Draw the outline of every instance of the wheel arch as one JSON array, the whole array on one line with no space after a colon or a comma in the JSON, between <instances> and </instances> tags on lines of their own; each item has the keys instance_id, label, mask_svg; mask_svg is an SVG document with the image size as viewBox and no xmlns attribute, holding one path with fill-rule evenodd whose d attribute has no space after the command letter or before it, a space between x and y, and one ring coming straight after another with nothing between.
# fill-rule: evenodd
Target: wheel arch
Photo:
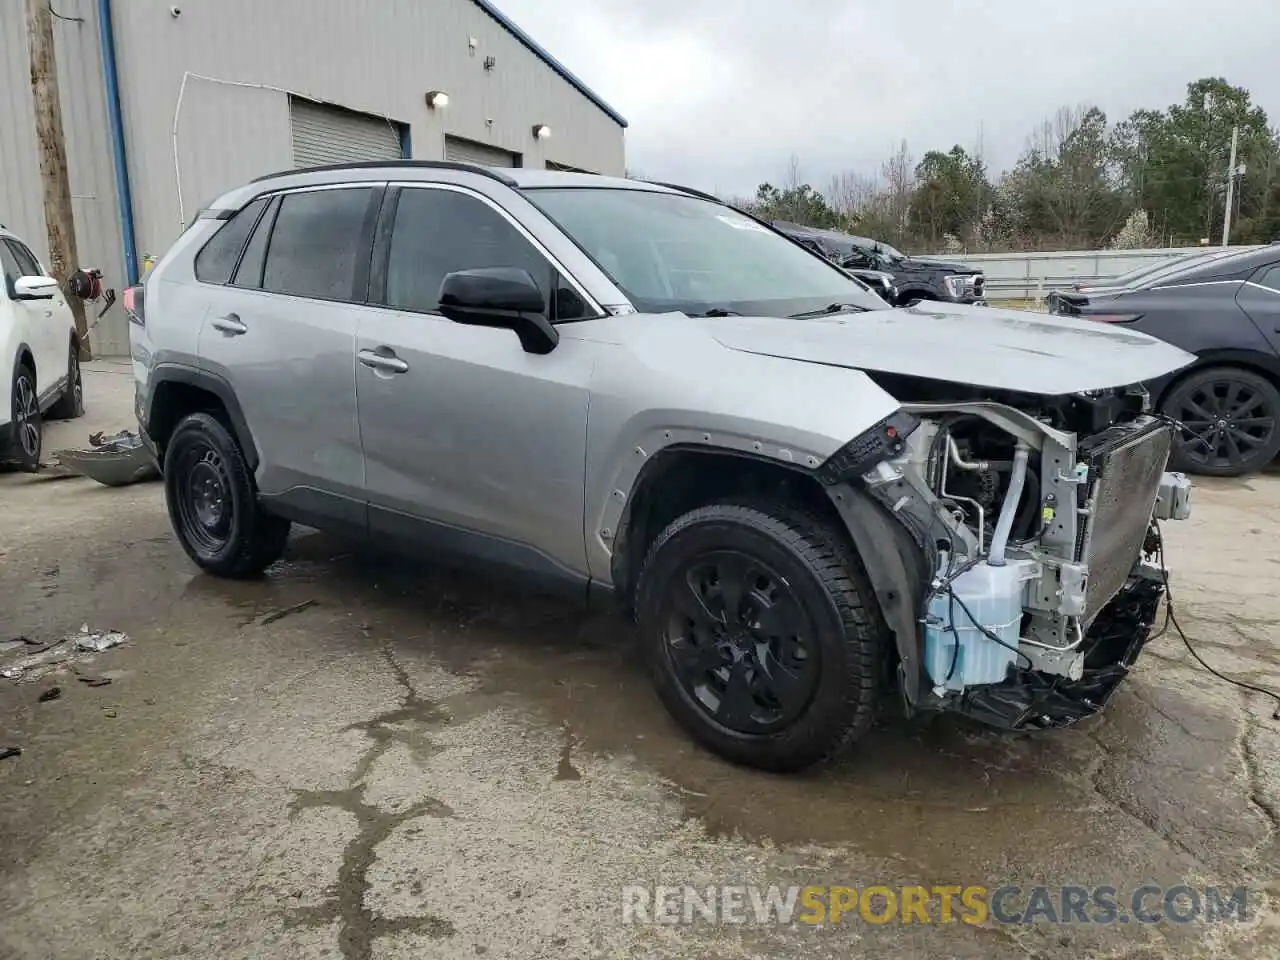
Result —
<instances>
[{"instance_id":1,"label":"wheel arch","mask_svg":"<svg viewBox=\"0 0 1280 960\"><path fill-rule=\"evenodd\" d=\"M1190 377L1215 367L1234 367L1248 370L1263 377L1280 389L1280 359L1252 350L1228 349L1218 349L1199 352L1195 361L1177 372L1161 387L1158 397L1152 399L1153 408L1160 409L1174 389Z\"/></svg>"},{"instance_id":2,"label":"wheel arch","mask_svg":"<svg viewBox=\"0 0 1280 960\"><path fill-rule=\"evenodd\" d=\"M746 452L686 442L663 448L646 462L635 479L618 522L613 542L610 571L615 596L625 610L631 610L638 573L648 548L665 527L682 514L717 501L773 492L792 502L810 508L842 530L844 526L813 471Z\"/></svg>"},{"instance_id":3,"label":"wheel arch","mask_svg":"<svg viewBox=\"0 0 1280 960\"><path fill-rule=\"evenodd\" d=\"M142 426L157 448L159 459L163 463L164 449L178 422L190 412L208 412L222 419L241 447L250 470L256 470L259 462L258 452L246 419L231 384L224 378L212 372L180 364L162 364L153 367Z\"/></svg>"},{"instance_id":4,"label":"wheel arch","mask_svg":"<svg viewBox=\"0 0 1280 960\"><path fill-rule=\"evenodd\" d=\"M34 354L29 345L24 341L17 343L14 354L14 361L11 368L14 374L16 374L17 367L21 364L25 363L37 377L36 384L38 389L40 374L35 362Z\"/></svg>"}]
</instances>

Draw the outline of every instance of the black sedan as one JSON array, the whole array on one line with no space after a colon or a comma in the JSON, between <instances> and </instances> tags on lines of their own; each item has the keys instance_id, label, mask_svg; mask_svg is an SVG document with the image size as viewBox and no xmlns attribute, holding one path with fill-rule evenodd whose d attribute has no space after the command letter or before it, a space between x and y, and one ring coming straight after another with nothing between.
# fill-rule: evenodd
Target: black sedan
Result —
<instances>
[{"instance_id":1,"label":"black sedan","mask_svg":"<svg viewBox=\"0 0 1280 960\"><path fill-rule=\"evenodd\" d=\"M1126 287L1049 294L1049 308L1055 313L1132 326L1195 354L1198 361L1170 376L1147 384L1156 409L1185 425L1173 455L1176 468L1207 475L1236 476L1263 468L1280 453L1280 243L1269 246L1186 263L1182 268L1151 274Z\"/></svg>"}]
</instances>

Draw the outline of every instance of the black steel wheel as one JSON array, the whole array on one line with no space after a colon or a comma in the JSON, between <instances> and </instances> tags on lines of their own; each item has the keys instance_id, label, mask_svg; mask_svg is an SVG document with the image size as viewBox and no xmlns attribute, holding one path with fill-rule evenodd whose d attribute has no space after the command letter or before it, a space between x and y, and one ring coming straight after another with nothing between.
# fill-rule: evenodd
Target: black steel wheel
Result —
<instances>
[{"instance_id":1,"label":"black steel wheel","mask_svg":"<svg viewBox=\"0 0 1280 960\"><path fill-rule=\"evenodd\" d=\"M164 476L167 504L172 526L187 554L204 570L224 577L241 578L256 576L283 554L290 527L289 521L267 514L258 502L255 482L234 435L215 417L206 413L191 414L178 423L165 449Z\"/></svg>"},{"instance_id":2,"label":"black steel wheel","mask_svg":"<svg viewBox=\"0 0 1280 960\"><path fill-rule=\"evenodd\" d=\"M877 695L886 633L860 563L844 539L821 520L783 504L720 504L697 509L675 520L652 544L639 577L636 608L649 664L660 696L673 716L703 745L734 762L776 771L795 771L832 756L870 727Z\"/></svg>"},{"instance_id":3,"label":"black steel wheel","mask_svg":"<svg viewBox=\"0 0 1280 960\"><path fill-rule=\"evenodd\" d=\"M11 434L8 455L22 469L33 472L39 468L43 436L42 419L38 400L36 376L26 364L20 364L15 371L11 396Z\"/></svg>"},{"instance_id":4,"label":"black steel wheel","mask_svg":"<svg viewBox=\"0 0 1280 960\"><path fill-rule=\"evenodd\" d=\"M69 348L67 383L62 396L50 410L48 415L50 419L62 420L80 418L84 413L83 381L78 348L73 341Z\"/></svg>"},{"instance_id":5,"label":"black steel wheel","mask_svg":"<svg viewBox=\"0 0 1280 960\"><path fill-rule=\"evenodd\" d=\"M1175 439L1172 461L1179 470L1212 476L1238 476L1261 469L1273 460L1280 451L1280 390L1269 380L1249 370L1231 367L1213 367L1195 372L1173 386L1162 405L1162 412L1180 422L1184 428Z\"/></svg>"}]
</instances>

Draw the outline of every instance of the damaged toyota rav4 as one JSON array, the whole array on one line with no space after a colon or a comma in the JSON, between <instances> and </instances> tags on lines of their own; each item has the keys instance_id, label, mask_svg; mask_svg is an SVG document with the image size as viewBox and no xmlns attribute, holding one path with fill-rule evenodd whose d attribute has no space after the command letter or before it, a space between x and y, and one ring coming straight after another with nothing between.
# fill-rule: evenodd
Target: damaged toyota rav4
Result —
<instances>
[{"instance_id":1,"label":"damaged toyota rav4","mask_svg":"<svg viewBox=\"0 0 1280 960\"><path fill-rule=\"evenodd\" d=\"M633 618L661 700L694 738L727 759L772 770L796 770L829 757L869 731L877 707L897 701L909 711L952 711L1010 730L1061 727L1099 711L1140 655L1166 584L1158 521L1188 516L1190 484L1165 468L1176 425L1151 413L1141 382L1184 367L1192 356L1147 335L1087 320L938 303L894 310L831 263L716 199L675 187L576 174L409 161L316 168L264 178L218 198L125 301L131 313L139 424L162 465L172 527L193 562L218 576L251 577L281 557L293 521L454 563L505 571L588 600L609 599Z\"/></svg>"}]
</instances>

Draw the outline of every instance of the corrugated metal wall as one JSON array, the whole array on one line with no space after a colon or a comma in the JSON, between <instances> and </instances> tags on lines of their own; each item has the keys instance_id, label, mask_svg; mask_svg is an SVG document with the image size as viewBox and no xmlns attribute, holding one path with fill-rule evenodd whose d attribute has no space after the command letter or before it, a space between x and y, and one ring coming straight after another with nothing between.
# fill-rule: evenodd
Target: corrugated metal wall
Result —
<instances>
[{"instance_id":1,"label":"corrugated metal wall","mask_svg":"<svg viewBox=\"0 0 1280 960\"><path fill-rule=\"evenodd\" d=\"M401 126L373 116L317 103L295 97L290 99L290 116L294 167L303 167L355 161L396 160L402 157Z\"/></svg>"},{"instance_id":2,"label":"corrugated metal wall","mask_svg":"<svg viewBox=\"0 0 1280 960\"><path fill-rule=\"evenodd\" d=\"M618 176L624 172L624 130L470 0L389 0L360 4L339 0L187 0L175 19L168 4L149 0L115 0L114 20L140 252L162 253L178 234L180 218L170 124L184 72L273 89L237 87L192 78L187 84L181 112L178 149L185 219L219 192L257 175L292 166L287 91L409 124L414 157L443 159L446 133L523 155L524 166L544 166L543 143L531 136L534 124L550 125L557 161ZM424 97L431 90L446 90L450 106L437 112L427 108Z\"/></svg>"},{"instance_id":3,"label":"corrugated metal wall","mask_svg":"<svg viewBox=\"0 0 1280 960\"><path fill-rule=\"evenodd\" d=\"M1035 299L1055 289L1065 289L1076 283L1089 283L1115 277L1145 265L1199 252L1211 252L1214 248L1183 247L1130 250L1064 251L964 255L931 255L937 259L970 265L984 272L986 279L986 296L991 299ZM1240 246L1232 249L1244 251L1254 247Z\"/></svg>"},{"instance_id":4,"label":"corrugated metal wall","mask_svg":"<svg viewBox=\"0 0 1280 960\"><path fill-rule=\"evenodd\" d=\"M80 20L54 19L54 29L62 112L76 227L76 241L81 265L100 267L104 272L104 286L120 290L124 284L124 260L115 187L113 159L109 140L96 7L94 0L58 0L57 12ZM47 239L31 95L25 4L14 0L0 1L0 220L21 236L47 264ZM95 355L128 354L127 320L118 305L111 308L90 334ZM98 309L89 305L91 324Z\"/></svg>"}]
</instances>

